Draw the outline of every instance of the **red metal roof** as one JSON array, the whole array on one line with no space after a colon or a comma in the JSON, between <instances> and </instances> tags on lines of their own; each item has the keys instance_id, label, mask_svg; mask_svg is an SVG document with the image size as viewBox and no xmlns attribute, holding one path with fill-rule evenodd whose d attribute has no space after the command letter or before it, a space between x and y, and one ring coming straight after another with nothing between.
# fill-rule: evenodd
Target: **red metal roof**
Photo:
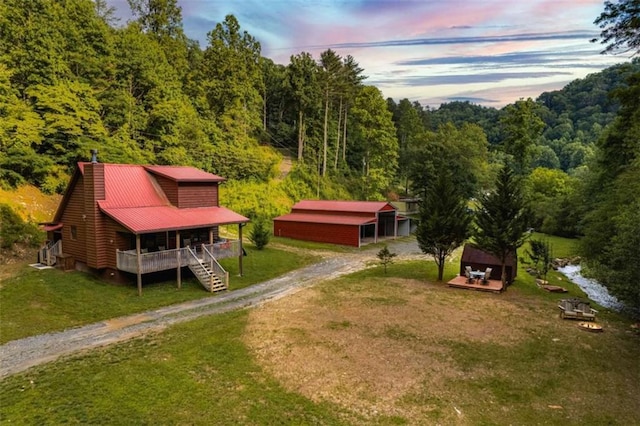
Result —
<instances>
[{"instance_id":1,"label":"red metal roof","mask_svg":"<svg viewBox=\"0 0 640 426\"><path fill-rule=\"evenodd\" d=\"M125 208L103 208L101 202L99 202L102 211L116 221L134 233L143 233L206 227L229 224L246 223L249 219L226 208L220 207L179 208L172 206L156 206Z\"/></svg>"},{"instance_id":2,"label":"red metal roof","mask_svg":"<svg viewBox=\"0 0 640 426\"><path fill-rule=\"evenodd\" d=\"M144 167L135 165L113 164L104 164L105 184L105 200L99 202L101 208L145 207L154 206L166 206L170 204L164 193L146 171Z\"/></svg>"},{"instance_id":3,"label":"red metal roof","mask_svg":"<svg viewBox=\"0 0 640 426\"><path fill-rule=\"evenodd\" d=\"M49 224L44 224L43 227L44 231L53 231L61 229L63 227L63 223L56 223L58 224L52 223L51 224L47 223Z\"/></svg>"},{"instance_id":4,"label":"red metal roof","mask_svg":"<svg viewBox=\"0 0 640 426\"><path fill-rule=\"evenodd\" d=\"M180 182L221 182L225 180L224 178L192 167L178 166L144 166L145 169L152 173L163 176L172 180Z\"/></svg>"},{"instance_id":5,"label":"red metal roof","mask_svg":"<svg viewBox=\"0 0 640 426\"><path fill-rule=\"evenodd\" d=\"M375 217L367 216L354 216L332 215L315 214L305 213L291 213L275 218L274 221L283 221L294 222L315 223L334 224L351 225L363 225L369 223L375 223Z\"/></svg>"},{"instance_id":6,"label":"red metal roof","mask_svg":"<svg viewBox=\"0 0 640 426\"><path fill-rule=\"evenodd\" d=\"M179 182L221 182L224 178L190 167L166 166L147 166L120 164L98 163L104 167L105 199L97 201L100 210L134 233L157 232L228 224L247 223L249 219L226 208L220 207L178 208L171 204L152 174L160 175ZM78 163L80 171L84 175L85 168L91 163Z\"/></svg>"},{"instance_id":7,"label":"red metal roof","mask_svg":"<svg viewBox=\"0 0 640 426\"><path fill-rule=\"evenodd\" d=\"M323 200L303 200L293 205L292 210L308 210L321 211L342 212L373 213L381 211L392 211L397 209L388 202L380 201L345 201Z\"/></svg>"}]
</instances>

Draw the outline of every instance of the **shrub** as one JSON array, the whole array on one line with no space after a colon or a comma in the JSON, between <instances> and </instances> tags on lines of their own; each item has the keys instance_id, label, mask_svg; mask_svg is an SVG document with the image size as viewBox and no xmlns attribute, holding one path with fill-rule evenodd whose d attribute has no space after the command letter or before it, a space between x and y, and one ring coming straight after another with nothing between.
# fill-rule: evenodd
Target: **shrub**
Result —
<instances>
[{"instance_id":1,"label":"shrub","mask_svg":"<svg viewBox=\"0 0 640 426\"><path fill-rule=\"evenodd\" d=\"M385 245L377 254L378 259L380 259L380 265L381 263L384 267L384 271L386 275L388 265L393 263L393 258L397 256L397 254L392 252L389 250L387 245Z\"/></svg>"},{"instance_id":2,"label":"shrub","mask_svg":"<svg viewBox=\"0 0 640 426\"><path fill-rule=\"evenodd\" d=\"M42 232L33 224L28 222L24 222L20 216L7 204L0 204L0 248L5 249L11 249L17 243L24 243L34 247L39 245L43 240Z\"/></svg>"},{"instance_id":3,"label":"shrub","mask_svg":"<svg viewBox=\"0 0 640 426\"><path fill-rule=\"evenodd\" d=\"M254 225L252 229L249 234L249 240L255 245L256 249L260 250L264 248L269 242L271 234L264 220L258 220Z\"/></svg>"}]
</instances>

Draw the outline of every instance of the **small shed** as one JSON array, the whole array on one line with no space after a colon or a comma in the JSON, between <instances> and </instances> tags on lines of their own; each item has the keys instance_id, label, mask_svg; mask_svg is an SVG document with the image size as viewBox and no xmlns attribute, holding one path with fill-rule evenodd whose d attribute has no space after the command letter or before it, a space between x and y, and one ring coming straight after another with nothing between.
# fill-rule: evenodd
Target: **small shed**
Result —
<instances>
[{"instance_id":1,"label":"small shed","mask_svg":"<svg viewBox=\"0 0 640 426\"><path fill-rule=\"evenodd\" d=\"M409 235L409 223L408 218L398 215L396 208L388 202L360 201L302 200L293 206L291 213L274 218L274 235L288 238L311 241L354 246L359 247L364 244L377 241L382 238L393 238L400 236Z\"/></svg>"},{"instance_id":2,"label":"small shed","mask_svg":"<svg viewBox=\"0 0 640 426\"><path fill-rule=\"evenodd\" d=\"M468 244L464 246L460 264L460 275L465 275L465 266L470 266L474 270L479 270L483 271L488 267L492 268L491 275L486 279L501 280L502 270L501 261L495 256L482 250L481 248ZM515 253L507 257L505 266L506 270L506 278L507 284L510 284L517 275L517 261Z\"/></svg>"}]
</instances>

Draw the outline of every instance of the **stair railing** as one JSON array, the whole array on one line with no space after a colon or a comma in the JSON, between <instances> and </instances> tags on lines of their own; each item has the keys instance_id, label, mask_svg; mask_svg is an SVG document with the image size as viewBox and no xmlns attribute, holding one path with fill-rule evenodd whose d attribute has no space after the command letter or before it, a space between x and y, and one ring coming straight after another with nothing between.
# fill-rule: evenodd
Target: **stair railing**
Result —
<instances>
[{"instance_id":1,"label":"stair railing","mask_svg":"<svg viewBox=\"0 0 640 426\"><path fill-rule=\"evenodd\" d=\"M39 251L39 263L44 264L48 266L53 266L56 262L56 256L62 254L62 240L58 240L57 242L53 243L49 242L43 247Z\"/></svg>"},{"instance_id":2,"label":"stair railing","mask_svg":"<svg viewBox=\"0 0 640 426\"><path fill-rule=\"evenodd\" d=\"M216 275L223 281L226 289L228 289L229 283L229 274L218 262L211 252L207 248L205 244L202 245L203 255L203 260L209 263L211 269L214 273Z\"/></svg>"},{"instance_id":3,"label":"stair railing","mask_svg":"<svg viewBox=\"0 0 640 426\"><path fill-rule=\"evenodd\" d=\"M189 267L196 276L197 279L204 285L207 290L212 291L212 282L211 277L209 273L201 262L196 253L188 246L185 251L188 253L188 258L187 263Z\"/></svg>"}]
</instances>

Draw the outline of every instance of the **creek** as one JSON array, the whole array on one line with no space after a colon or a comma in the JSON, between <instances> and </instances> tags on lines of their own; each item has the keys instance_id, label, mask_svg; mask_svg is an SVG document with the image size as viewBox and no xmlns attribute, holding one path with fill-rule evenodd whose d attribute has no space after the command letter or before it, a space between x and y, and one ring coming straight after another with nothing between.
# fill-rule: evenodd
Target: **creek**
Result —
<instances>
[{"instance_id":1,"label":"creek","mask_svg":"<svg viewBox=\"0 0 640 426\"><path fill-rule=\"evenodd\" d=\"M605 287L595 280L582 276L580 272L582 267L579 265L569 265L557 269L560 272L581 288L591 300L606 308L619 312L624 309L624 304L611 295Z\"/></svg>"}]
</instances>

